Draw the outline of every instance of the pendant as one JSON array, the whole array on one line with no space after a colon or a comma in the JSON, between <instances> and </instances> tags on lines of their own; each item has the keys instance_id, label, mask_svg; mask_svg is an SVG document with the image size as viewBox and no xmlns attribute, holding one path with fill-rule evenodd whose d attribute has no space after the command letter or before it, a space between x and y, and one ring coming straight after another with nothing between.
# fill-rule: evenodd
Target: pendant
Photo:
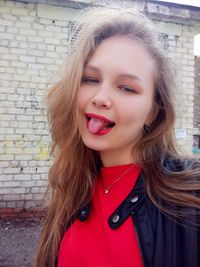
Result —
<instances>
[{"instance_id":1,"label":"pendant","mask_svg":"<svg viewBox=\"0 0 200 267\"><path fill-rule=\"evenodd\" d=\"M107 194L109 192L108 189L105 189L105 193Z\"/></svg>"}]
</instances>

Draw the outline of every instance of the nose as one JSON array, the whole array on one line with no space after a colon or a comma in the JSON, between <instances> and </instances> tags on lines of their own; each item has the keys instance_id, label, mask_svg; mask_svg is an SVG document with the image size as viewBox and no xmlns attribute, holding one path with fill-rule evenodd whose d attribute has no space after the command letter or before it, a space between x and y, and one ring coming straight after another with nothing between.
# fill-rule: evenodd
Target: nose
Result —
<instances>
[{"instance_id":1,"label":"nose","mask_svg":"<svg viewBox=\"0 0 200 267\"><path fill-rule=\"evenodd\" d=\"M112 103L111 98L109 94L109 90L105 88L99 88L97 93L96 93L92 99L92 104L99 108L109 109L111 107Z\"/></svg>"}]
</instances>

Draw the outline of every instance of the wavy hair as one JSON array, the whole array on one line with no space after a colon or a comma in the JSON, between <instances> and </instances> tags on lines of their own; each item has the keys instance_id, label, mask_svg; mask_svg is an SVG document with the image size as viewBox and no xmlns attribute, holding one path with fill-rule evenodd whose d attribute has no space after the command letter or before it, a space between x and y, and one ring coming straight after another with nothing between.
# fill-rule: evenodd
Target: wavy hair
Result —
<instances>
[{"instance_id":1,"label":"wavy hair","mask_svg":"<svg viewBox=\"0 0 200 267\"><path fill-rule=\"evenodd\" d=\"M146 47L155 63L156 68L155 79L155 103L159 108L157 116L150 127L150 132L142 137L136 148L138 156L144 175L146 192L153 203L160 209L170 214L175 214L174 209L161 205L159 199L172 203L171 207L176 206L200 207L200 200L189 192L199 189L199 182L190 182L195 173L191 170L169 171L164 167L164 158L168 155L178 158L174 141L174 130L175 114L171 91L175 89L174 76L169 59L165 56L158 41L159 37L151 22L145 16L133 9L118 9L98 8L87 11L77 20L70 40L65 77L52 87L47 96L47 103L49 123L52 137L52 148L51 152L54 158L54 162L49 172L49 186L51 190L51 199L39 244L36 267L51 267L55 266L60 244L66 228L76 217L80 209L91 200L95 178L101 166L101 161L98 153L86 147L81 140L77 124L77 92L80 87L84 66L88 58L103 40L113 36L127 36L142 43Z\"/></svg>"}]
</instances>

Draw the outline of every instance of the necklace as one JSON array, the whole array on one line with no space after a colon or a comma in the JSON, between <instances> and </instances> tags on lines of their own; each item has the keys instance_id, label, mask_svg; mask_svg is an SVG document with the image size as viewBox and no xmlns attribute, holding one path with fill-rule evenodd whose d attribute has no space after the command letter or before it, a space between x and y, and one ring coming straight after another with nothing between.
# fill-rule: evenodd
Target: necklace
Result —
<instances>
[{"instance_id":1,"label":"necklace","mask_svg":"<svg viewBox=\"0 0 200 267\"><path fill-rule=\"evenodd\" d=\"M123 175L126 175L134 166L135 165L131 165L128 169L124 171L121 175L114 179L114 180L110 185L106 187L104 185L104 191L106 194L109 193L110 188L115 184L123 177L125 176Z\"/></svg>"}]
</instances>

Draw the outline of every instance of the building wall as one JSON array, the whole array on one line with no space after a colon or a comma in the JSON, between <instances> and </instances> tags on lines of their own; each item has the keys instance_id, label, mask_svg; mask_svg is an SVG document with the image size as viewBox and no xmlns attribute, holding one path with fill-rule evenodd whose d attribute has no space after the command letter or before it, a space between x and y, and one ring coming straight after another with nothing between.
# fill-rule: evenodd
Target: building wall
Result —
<instances>
[{"instance_id":1,"label":"building wall","mask_svg":"<svg viewBox=\"0 0 200 267\"><path fill-rule=\"evenodd\" d=\"M194 92L194 135L193 152L197 154L199 158L200 152L200 56L196 56L195 59L194 66L195 72L194 70L195 75Z\"/></svg>"},{"instance_id":2,"label":"building wall","mask_svg":"<svg viewBox=\"0 0 200 267\"><path fill-rule=\"evenodd\" d=\"M50 139L43 98L48 87L58 79L64 68L67 45L70 29L70 23L76 16L79 8L73 8L72 2L79 1L69 1L71 7L37 3L38 1L30 1L33 3L27 3L15 1L0 1L0 8L0 208L12 208L27 209L41 206L47 183L47 175L50 164L49 151ZM159 16L154 16L154 20L161 33L165 35L164 45L170 57L174 59L177 66L177 80L176 103L178 119L176 126L176 132L179 143L185 154L192 154L193 132L193 115L194 71L193 38L199 31L199 22L185 23L177 21L161 21ZM127 6L138 5L139 9L143 8L142 1L116 1ZM93 1L81 1L89 3Z\"/></svg>"}]
</instances>

